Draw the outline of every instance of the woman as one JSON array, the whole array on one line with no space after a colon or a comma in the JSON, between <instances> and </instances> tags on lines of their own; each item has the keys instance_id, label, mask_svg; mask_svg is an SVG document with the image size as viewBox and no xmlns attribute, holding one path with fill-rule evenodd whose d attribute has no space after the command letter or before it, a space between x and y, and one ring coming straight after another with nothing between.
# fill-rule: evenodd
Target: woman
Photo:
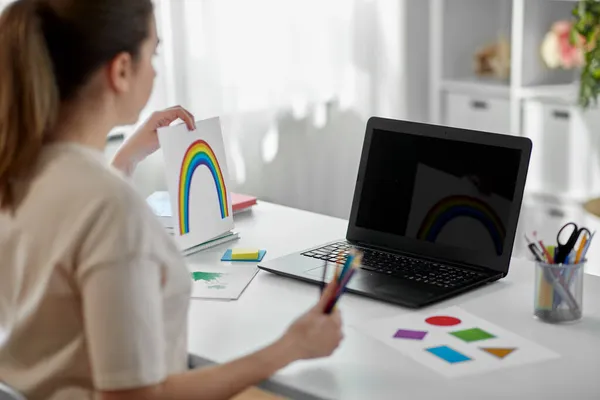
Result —
<instances>
[{"instance_id":1,"label":"woman","mask_svg":"<svg viewBox=\"0 0 600 400\"><path fill-rule=\"evenodd\" d=\"M191 281L180 254L144 202L116 169L129 173L138 161L159 148L155 129L181 119L194 130L194 118L180 106L156 114L124 144L115 157L112 168L104 164L102 152L108 132L115 126L134 123L149 97L155 73L151 61L158 43L151 0L16 0L0 16L0 236L0 379L30 398L92 398L96 394L102 399L227 399L297 360L329 356L338 346L342 336L340 315L324 315L324 306L333 293L329 286L319 304L295 322L277 342L251 355L220 366L187 372L186 323Z\"/></svg>"}]
</instances>

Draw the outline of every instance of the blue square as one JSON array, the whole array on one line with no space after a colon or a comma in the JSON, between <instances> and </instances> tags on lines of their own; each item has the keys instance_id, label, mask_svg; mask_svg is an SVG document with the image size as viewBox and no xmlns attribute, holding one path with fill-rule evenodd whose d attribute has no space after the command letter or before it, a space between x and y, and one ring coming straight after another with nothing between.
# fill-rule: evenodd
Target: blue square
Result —
<instances>
[{"instance_id":1,"label":"blue square","mask_svg":"<svg viewBox=\"0 0 600 400\"><path fill-rule=\"evenodd\" d=\"M458 352L447 346L441 346L425 349L429 352L446 361L451 364L463 362L471 360L472 359Z\"/></svg>"}]
</instances>

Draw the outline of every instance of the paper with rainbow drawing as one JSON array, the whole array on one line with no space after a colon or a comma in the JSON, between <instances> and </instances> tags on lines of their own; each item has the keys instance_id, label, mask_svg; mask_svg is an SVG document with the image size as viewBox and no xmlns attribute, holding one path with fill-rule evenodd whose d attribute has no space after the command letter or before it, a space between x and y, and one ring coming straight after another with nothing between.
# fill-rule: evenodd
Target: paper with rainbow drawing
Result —
<instances>
[{"instance_id":1,"label":"paper with rainbow drawing","mask_svg":"<svg viewBox=\"0 0 600 400\"><path fill-rule=\"evenodd\" d=\"M175 218L177 222L175 228L175 239L181 250L189 249L233 229L232 208L229 191L229 178L224 144L219 117L196 122L197 130L191 131L183 124L158 129L159 140L164 155L167 185Z\"/></svg>"}]
</instances>

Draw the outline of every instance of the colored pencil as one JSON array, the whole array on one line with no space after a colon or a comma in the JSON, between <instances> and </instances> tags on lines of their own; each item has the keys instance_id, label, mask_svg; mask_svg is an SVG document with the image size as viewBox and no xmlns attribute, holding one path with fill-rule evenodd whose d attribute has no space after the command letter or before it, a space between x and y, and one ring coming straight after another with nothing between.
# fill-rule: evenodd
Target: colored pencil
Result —
<instances>
[{"instance_id":1,"label":"colored pencil","mask_svg":"<svg viewBox=\"0 0 600 400\"><path fill-rule=\"evenodd\" d=\"M350 268L352 264L356 254L354 250L350 250L348 255L346 256L346 260L340 274L338 278L338 282L341 283L345 275L348 271Z\"/></svg>"},{"instance_id":2,"label":"colored pencil","mask_svg":"<svg viewBox=\"0 0 600 400\"><path fill-rule=\"evenodd\" d=\"M575 264L577 264L580 262L583 251L586 245L588 240L588 236L585 234L584 234L576 254L575 260Z\"/></svg>"},{"instance_id":3,"label":"colored pencil","mask_svg":"<svg viewBox=\"0 0 600 400\"><path fill-rule=\"evenodd\" d=\"M539 244L545 256L547 263L552 264L554 263L554 258L544 244L542 240L538 240L537 235L537 231L533 231L534 240L538 241Z\"/></svg>"},{"instance_id":4,"label":"colored pencil","mask_svg":"<svg viewBox=\"0 0 600 400\"><path fill-rule=\"evenodd\" d=\"M341 271L340 264L344 264L344 252L342 249L338 254L337 262L336 263L336 267L335 280L339 281L341 275Z\"/></svg>"},{"instance_id":5,"label":"colored pencil","mask_svg":"<svg viewBox=\"0 0 600 400\"><path fill-rule=\"evenodd\" d=\"M358 254L353 257L351 265L349 269L343 277L341 282L338 287L335 295L328 304L326 308L325 313L330 314L335 308L338 301L345 291L346 287L350 281L355 272L360 266L362 259L362 254Z\"/></svg>"}]
</instances>

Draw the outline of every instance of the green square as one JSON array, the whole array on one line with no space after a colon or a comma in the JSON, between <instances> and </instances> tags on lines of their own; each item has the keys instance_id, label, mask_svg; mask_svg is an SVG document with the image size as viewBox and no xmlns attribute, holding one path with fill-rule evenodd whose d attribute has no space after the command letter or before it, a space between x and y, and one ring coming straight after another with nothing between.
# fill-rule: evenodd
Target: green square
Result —
<instances>
[{"instance_id":1,"label":"green square","mask_svg":"<svg viewBox=\"0 0 600 400\"><path fill-rule=\"evenodd\" d=\"M471 342L495 338L495 336L481 329L477 328L470 329L452 332L450 334L466 342Z\"/></svg>"}]
</instances>

